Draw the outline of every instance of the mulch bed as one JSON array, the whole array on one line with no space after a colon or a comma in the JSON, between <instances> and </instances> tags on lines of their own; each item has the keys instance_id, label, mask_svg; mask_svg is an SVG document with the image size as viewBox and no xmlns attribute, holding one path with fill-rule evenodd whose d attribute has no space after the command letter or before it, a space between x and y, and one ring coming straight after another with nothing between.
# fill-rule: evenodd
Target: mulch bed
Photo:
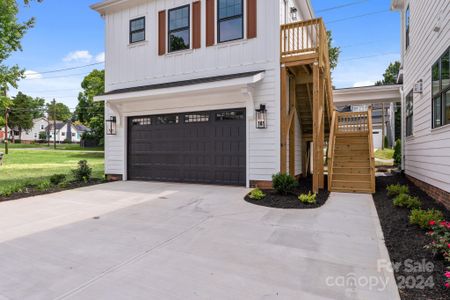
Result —
<instances>
[{"instance_id":1,"label":"mulch bed","mask_svg":"<svg viewBox=\"0 0 450 300\"><path fill-rule=\"evenodd\" d=\"M431 241L430 237L425 235L426 231L422 230L418 226L409 224L409 210L405 208L398 208L393 206L393 199L387 196L386 186L397 183L409 185L410 195L419 197L422 202L422 209L429 209L433 208L442 211L446 220L450 220L450 212L442 205L438 203L424 192L418 188L404 176L398 175L383 177L377 177L376 187L376 192L373 196L375 204L382 227L386 245L389 253L392 264L399 263L401 264L399 269L394 271L401 298L405 300L418 299L450 299L450 290L444 287L445 279L444 275L445 271L445 262L442 258L434 257L431 252L423 247ZM405 264L406 259L411 259L414 263L429 262L433 263L435 268L430 272L426 272L430 270L410 272ZM421 284L431 277L434 284L433 288L426 286L419 288Z\"/></svg>"},{"instance_id":2,"label":"mulch bed","mask_svg":"<svg viewBox=\"0 0 450 300\"><path fill-rule=\"evenodd\" d=\"M22 192L15 193L8 197L0 197L0 202L3 202L15 200L41 195L49 194L63 191L68 190L100 184L105 183L105 180L101 179L92 179L88 182L70 182L67 186L63 187L57 186L53 186L47 190L43 191L38 190L34 187L28 187Z\"/></svg>"},{"instance_id":3,"label":"mulch bed","mask_svg":"<svg viewBox=\"0 0 450 300\"><path fill-rule=\"evenodd\" d=\"M327 189L322 190L321 189L316 198L316 204L305 204L301 202L297 197L301 194L308 194L312 189L312 178L310 175L309 177L300 179L298 187L293 191L286 196L277 194L274 190L262 190L267 195L263 199L259 200L250 199L248 194L244 199L248 202L257 205L275 208L292 209L308 209L317 208L325 204L329 196L329 193ZM327 181L326 176L325 177L325 186Z\"/></svg>"}]
</instances>

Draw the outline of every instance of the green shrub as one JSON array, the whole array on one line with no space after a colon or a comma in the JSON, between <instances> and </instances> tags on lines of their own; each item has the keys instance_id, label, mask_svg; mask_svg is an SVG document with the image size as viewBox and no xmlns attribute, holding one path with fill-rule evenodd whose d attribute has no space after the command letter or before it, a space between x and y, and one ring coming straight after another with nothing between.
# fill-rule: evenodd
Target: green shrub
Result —
<instances>
[{"instance_id":1,"label":"green shrub","mask_svg":"<svg viewBox=\"0 0 450 300\"><path fill-rule=\"evenodd\" d=\"M251 191L249 195L250 199L259 200L263 199L266 196L263 191L258 188L255 188L255 189Z\"/></svg>"},{"instance_id":2,"label":"green shrub","mask_svg":"<svg viewBox=\"0 0 450 300\"><path fill-rule=\"evenodd\" d=\"M407 194L403 193L395 197L394 201L393 202L394 206L401 207L405 207L411 209L420 208L421 204L421 202L419 198L417 197L413 197Z\"/></svg>"},{"instance_id":3,"label":"green shrub","mask_svg":"<svg viewBox=\"0 0 450 300\"><path fill-rule=\"evenodd\" d=\"M272 176L272 184L274 189L280 194L285 195L292 191L295 187L297 187L298 183L294 177L288 174L283 174L279 173Z\"/></svg>"},{"instance_id":4,"label":"green shrub","mask_svg":"<svg viewBox=\"0 0 450 300\"><path fill-rule=\"evenodd\" d=\"M418 225L422 228L425 229L429 229L431 226L430 221L439 222L443 220L443 214L439 210L431 209L426 210L418 209L413 209L410 214L409 219L410 224L414 224Z\"/></svg>"},{"instance_id":5,"label":"green shrub","mask_svg":"<svg viewBox=\"0 0 450 300\"><path fill-rule=\"evenodd\" d=\"M308 194L301 194L298 198L302 203L311 204L315 204L316 202L316 194L314 193L309 192Z\"/></svg>"},{"instance_id":6,"label":"green shrub","mask_svg":"<svg viewBox=\"0 0 450 300\"><path fill-rule=\"evenodd\" d=\"M52 185L50 182L51 181L43 181L39 183L36 187L37 190L40 191L46 191L50 189Z\"/></svg>"},{"instance_id":7,"label":"green shrub","mask_svg":"<svg viewBox=\"0 0 450 300\"><path fill-rule=\"evenodd\" d=\"M392 196L390 197L396 196L402 194L407 194L409 193L409 189L407 185L403 185L398 184L394 185L390 185L386 187L388 194L388 196Z\"/></svg>"},{"instance_id":8,"label":"green shrub","mask_svg":"<svg viewBox=\"0 0 450 300\"><path fill-rule=\"evenodd\" d=\"M66 180L63 181L58 184L58 186L61 188L67 188L70 184L70 182Z\"/></svg>"},{"instance_id":9,"label":"green shrub","mask_svg":"<svg viewBox=\"0 0 450 300\"><path fill-rule=\"evenodd\" d=\"M76 180L80 182L87 182L90 180L92 172L92 168L90 168L87 161L85 160L81 160L78 164L78 168L72 171Z\"/></svg>"},{"instance_id":10,"label":"green shrub","mask_svg":"<svg viewBox=\"0 0 450 300\"><path fill-rule=\"evenodd\" d=\"M2 187L0 190L0 197L8 197L14 194L14 193L18 193L23 192L26 187L24 184L18 183L16 184L14 184Z\"/></svg>"},{"instance_id":11,"label":"green shrub","mask_svg":"<svg viewBox=\"0 0 450 300\"><path fill-rule=\"evenodd\" d=\"M394 153L393 157L395 165L399 166L401 163L402 155L401 151L402 151L401 147L402 147L400 138L395 142Z\"/></svg>"},{"instance_id":12,"label":"green shrub","mask_svg":"<svg viewBox=\"0 0 450 300\"><path fill-rule=\"evenodd\" d=\"M64 181L65 181L67 176L64 174L55 174L50 177L50 182L54 185L58 185Z\"/></svg>"}]
</instances>

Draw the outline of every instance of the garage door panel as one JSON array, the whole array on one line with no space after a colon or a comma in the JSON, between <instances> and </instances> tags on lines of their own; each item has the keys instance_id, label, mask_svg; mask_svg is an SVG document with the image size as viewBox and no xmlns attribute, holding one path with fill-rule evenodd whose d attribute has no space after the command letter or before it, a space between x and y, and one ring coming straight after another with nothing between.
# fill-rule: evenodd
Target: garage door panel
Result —
<instances>
[{"instance_id":1,"label":"garage door panel","mask_svg":"<svg viewBox=\"0 0 450 300\"><path fill-rule=\"evenodd\" d=\"M234 110L202 112L140 117L130 117L128 123L129 127L128 158L128 178L139 180L152 180L239 185L245 185L246 167L246 148L245 109L236 109Z\"/></svg>"}]
</instances>

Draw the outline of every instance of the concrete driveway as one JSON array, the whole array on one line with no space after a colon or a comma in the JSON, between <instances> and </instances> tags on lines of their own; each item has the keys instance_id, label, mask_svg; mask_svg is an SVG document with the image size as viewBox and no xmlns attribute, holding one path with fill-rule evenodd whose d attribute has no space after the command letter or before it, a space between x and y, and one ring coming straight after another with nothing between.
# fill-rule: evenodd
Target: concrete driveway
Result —
<instances>
[{"instance_id":1,"label":"concrete driveway","mask_svg":"<svg viewBox=\"0 0 450 300\"><path fill-rule=\"evenodd\" d=\"M398 293L391 273L377 269L377 260L389 261L371 196L350 194L334 194L324 207L312 210L280 210L251 205L242 200L247 190L243 188L177 184L133 182L117 182L0 204L0 299L232 299L398 299Z\"/></svg>"}]
</instances>

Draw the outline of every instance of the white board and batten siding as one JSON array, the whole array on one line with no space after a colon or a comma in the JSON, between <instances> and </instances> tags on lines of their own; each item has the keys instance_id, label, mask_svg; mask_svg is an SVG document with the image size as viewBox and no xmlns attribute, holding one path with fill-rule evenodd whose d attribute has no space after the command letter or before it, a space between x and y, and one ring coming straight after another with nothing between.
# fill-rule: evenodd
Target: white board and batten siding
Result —
<instances>
[{"instance_id":1,"label":"white board and batten siding","mask_svg":"<svg viewBox=\"0 0 450 300\"><path fill-rule=\"evenodd\" d=\"M402 14L402 45L404 80L404 98L414 88L414 84L419 80L423 80L423 93L414 93L413 135L405 138L405 172L409 175L446 191L450 193L450 125L432 129L432 98L431 86L432 66L450 46L450 1L444 0L423 1L419 0L406 1ZM405 31L404 24L405 12L408 4L410 8L410 46L405 51ZM435 25L440 27L439 33L434 31Z\"/></svg>"}]
</instances>

